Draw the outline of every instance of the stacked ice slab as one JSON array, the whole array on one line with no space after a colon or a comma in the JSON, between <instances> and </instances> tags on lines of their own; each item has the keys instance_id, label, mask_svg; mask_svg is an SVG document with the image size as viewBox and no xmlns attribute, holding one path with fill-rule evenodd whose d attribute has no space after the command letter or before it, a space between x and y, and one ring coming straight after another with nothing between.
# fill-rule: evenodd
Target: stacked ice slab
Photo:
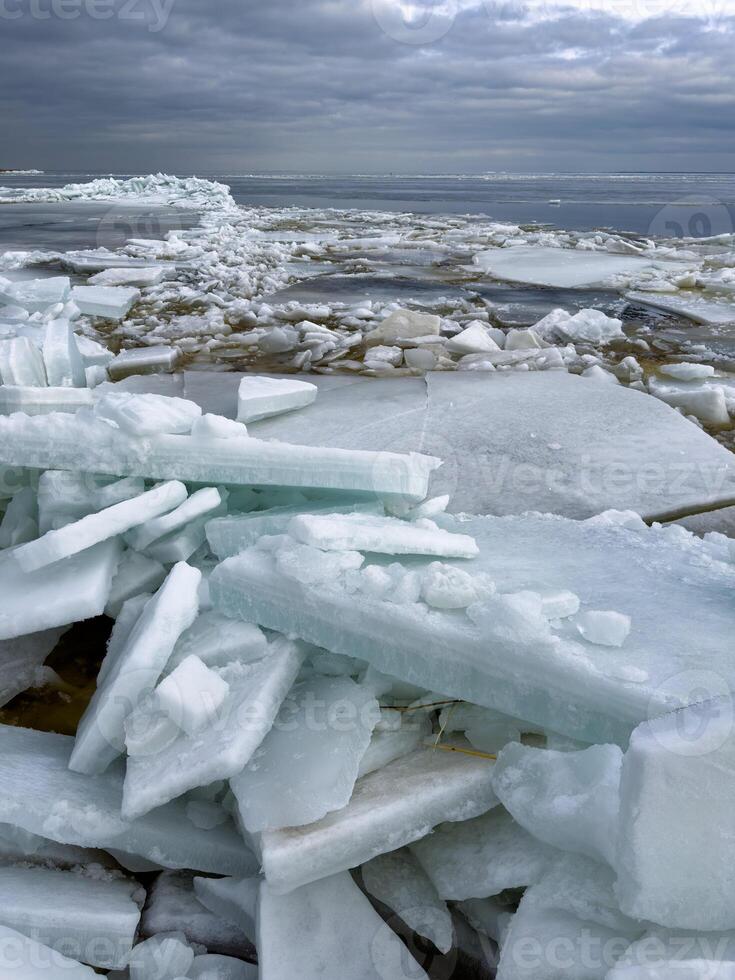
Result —
<instances>
[{"instance_id":1,"label":"stacked ice slab","mask_svg":"<svg viewBox=\"0 0 735 980\"><path fill-rule=\"evenodd\" d=\"M455 961L476 976L509 980L651 980L655 978L730 978L735 971L735 706L731 640L735 626L735 547L723 534L696 537L680 526L648 526L633 512L608 512L582 521L535 513L518 516L449 516L447 495L427 497L434 457L379 450L281 443L253 437L244 422L206 413L187 399L111 390L76 412L0 418L0 463L24 474L0 524L0 690L5 701L29 684L54 680L41 666L66 627L104 612L114 622L95 690L74 738L0 724L0 949L15 956L23 976L94 977L96 970L127 970L129 979L379 980L449 975ZM315 409L313 386L246 379L239 393L239 416L285 422ZM50 960L57 972L32 972Z\"/></svg>"}]
</instances>

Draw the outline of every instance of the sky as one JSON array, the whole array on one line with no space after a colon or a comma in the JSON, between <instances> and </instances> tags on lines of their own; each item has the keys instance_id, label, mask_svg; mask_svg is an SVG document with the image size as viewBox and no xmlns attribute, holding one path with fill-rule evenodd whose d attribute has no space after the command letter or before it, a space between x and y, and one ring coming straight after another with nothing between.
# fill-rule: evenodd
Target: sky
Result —
<instances>
[{"instance_id":1,"label":"sky","mask_svg":"<svg viewBox=\"0 0 735 980\"><path fill-rule=\"evenodd\" d=\"M0 166L95 172L256 173L418 173L674 171L735 171L735 0L508 0L34 0L0 0Z\"/></svg>"}]
</instances>

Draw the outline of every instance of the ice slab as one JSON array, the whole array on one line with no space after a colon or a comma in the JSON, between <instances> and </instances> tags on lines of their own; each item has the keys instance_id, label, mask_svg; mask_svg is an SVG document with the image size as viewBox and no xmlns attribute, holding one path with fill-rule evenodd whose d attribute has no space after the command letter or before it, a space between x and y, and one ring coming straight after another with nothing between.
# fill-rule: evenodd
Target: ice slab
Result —
<instances>
[{"instance_id":1,"label":"ice slab","mask_svg":"<svg viewBox=\"0 0 735 980\"><path fill-rule=\"evenodd\" d=\"M45 312L48 308L57 304L66 302L70 293L70 281L68 277L49 277L47 278L24 280L14 282L0 290L0 316L3 304L23 307L30 314Z\"/></svg>"},{"instance_id":2,"label":"ice slab","mask_svg":"<svg viewBox=\"0 0 735 980\"><path fill-rule=\"evenodd\" d=\"M356 452L245 439L213 440L204 446L196 437L181 435L160 435L138 440L96 418L82 417L83 413L74 416L58 414L31 418L21 415L0 418L0 463L84 471L122 476L142 476L154 479L181 479L208 484L263 485L292 486L365 492L377 495L395 495L419 501L426 497L430 473L440 464L434 458L414 454L406 455L390 452Z\"/></svg>"},{"instance_id":3,"label":"ice slab","mask_svg":"<svg viewBox=\"0 0 735 980\"><path fill-rule=\"evenodd\" d=\"M118 320L126 316L135 303L140 299L140 290L131 287L99 286L75 286L72 290L71 298L82 314Z\"/></svg>"},{"instance_id":4,"label":"ice slab","mask_svg":"<svg viewBox=\"0 0 735 980\"><path fill-rule=\"evenodd\" d=\"M258 980L259 972L257 965L234 958L217 954L204 954L196 957L190 970L188 976L192 980Z\"/></svg>"},{"instance_id":5,"label":"ice slab","mask_svg":"<svg viewBox=\"0 0 735 980\"><path fill-rule=\"evenodd\" d=\"M14 698L17 694L38 683L42 676L41 666L57 644L65 630L56 628L20 637L15 639L0 641L0 707Z\"/></svg>"},{"instance_id":6,"label":"ice slab","mask_svg":"<svg viewBox=\"0 0 735 980\"><path fill-rule=\"evenodd\" d=\"M95 416L112 424L127 434L133 436L146 436L167 434L186 435L190 433L194 424L201 416L201 410L198 405L185 399L156 394L144 394L122 391L106 391L95 404Z\"/></svg>"},{"instance_id":7,"label":"ice slab","mask_svg":"<svg viewBox=\"0 0 735 980\"><path fill-rule=\"evenodd\" d=\"M17 411L29 415L49 414L56 412L65 412L74 413L83 408L90 408L93 403L93 395L91 390L86 388L1 385L0 390L0 414L11 415Z\"/></svg>"},{"instance_id":8,"label":"ice slab","mask_svg":"<svg viewBox=\"0 0 735 980\"><path fill-rule=\"evenodd\" d=\"M0 926L0 960L4 965L2 972L8 980L18 977L28 980L93 980L101 975L91 968L71 959L39 942L5 926Z\"/></svg>"},{"instance_id":9,"label":"ice slab","mask_svg":"<svg viewBox=\"0 0 735 980\"><path fill-rule=\"evenodd\" d=\"M250 833L309 824L346 805L352 795L361 759L367 749L373 729L379 718L379 706L371 690L346 678L317 677L302 682L293 689L286 702L288 722L273 727L242 772L231 780L231 787L237 799L240 819Z\"/></svg>"},{"instance_id":10,"label":"ice slab","mask_svg":"<svg viewBox=\"0 0 735 980\"><path fill-rule=\"evenodd\" d=\"M105 479L90 474L57 470L46 470L39 474L37 491L40 533L44 534L51 529L59 528L78 520L98 509L96 496Z\"/></svg>"},{"instance_id":11,"label":"ice slab","mask_svg":"<svg viewBox=\"0 0 735 980\"><path fill-rule=\"evenodd\" d=\"M717 559L713 546L678 527L647 527L636 516L612 513L581 522L545 515L518 517L436 518L443 527L472 535L481 549L471 571L496 583L497 595L470 607L472 616L428 608L423 602L396 602L349 590L353 579L344 574L329 579L329 588L301 582L283 573L274 553L254 548L223 562L210 577L210 594L219 612L299 637L336 653L363 658L379 670L420 687L479 704L585 742L612 742L625 746L632 730L644 719L667 710L672 696L683 696L676 678L683 672L707 670L720 675L725 690L735 688L735 669L728 651L735 623L735 607L732 602L735 565ZM543 612L543 594L562 590L578 595L582 609L613 609L631 616L633 629L621 649L596 646L583 640L570 620L548 621ZM707 631L692 619L691 608L707 607ZM431 562L413 558L410 575L418 576ZM684 703L699 699L695 685L683 693Z\"/></svg>"},{"instance_id":12,"label":"ice slab","mask_svg":"<svg viewBox=\"0 0 735 980\"><path fill-rule=\"evenodd\" d=\"M89 515L62 528L48 531L42 537L21 546L14 551L14 558L25 572L33 572L66 558L70 557L155 518L175 508L186 499L186 488L179 481L170 481L138 496Z\"/></svg>"},{"instance_id":13,"label":"ice slab","mask_svg":"<svg viewBox=\"0 0 735 980\"><path fill-rule=\"evenodd\" d=\"M411 524L396 518L355 514L316 514L295 516L288 525L288 533L302 543L327 551L355 551L379 553L391 555L429 555L441 557L472 558L478 554L477 544L469 536L445 531L426 518Z\"/></svg>"},{"instance_id":14,"label":"ice slab","mask_svg":"<svg viewBox=\"0 0 735 980\"><path fill-rule=\"evenodd\" d=\"M703 701L642 724L633 734L623 763L618 860L618 894L624 913L672 928L703 930L735 930L735 882L731 873L735 856L735 841L731 832L733 807L735 803L735 737L732 732L735 709L731 696ZM716 674L711 674L705 660L694 672L703 690L723 682Z\"/></svg>"},{"instance_id":15,"label":"ice slab","mask_svg":"<svg viewBox=\"0 0 735 980\"><path fill-rule=\"evenodd\" d=\"M120 969L126 965L132 948L141 910L134 899L141 890L136 883L111 876L97 878L68 871L51 870L47 868L1 867L0 872L0 923L68 955L73 952L74 958L89 965L109 969Z\"/></svg>"},{"instance_id":16,"label":"ice slab","mask_svg":"<svg viewBox=\"0 0 735 980\"><path fill-rule=\"evenodd\" d=\"M730 422L730 416L726 386L717 385L717 378L703 383L698 381L680 382L652 377L649 382L649 390L652 395L671 406L706 423L717 426L727 426Z\"/></svg>"},{"instance_id":17,"label":"ice slab","mask_svg":"<svg viewBox=\"0 0 735 980\"><path fill-rule=\"evenodd\" d=\"M234 663L219 670L220 677L229 684L229 691L213 722L203 730L191 736L177 729L160 747L156 742L150 749L129 757L124 790L123 813L130 818L143 814L191 789L234 776L243 769L272 726L282 703L294 681L302 662L305 648L284 638L275 640L263 659L250 664Z\"/></svg>"},{"instance_id":18,"label":"ice slab","mask_svg":"<svg viewBox=\"0 0 735 980\"><path fill-rule=\"evenodd\" d=\"M221 559L235 555L255 543L264 535L274 535L286 533L291 520L295 516L306 514L337 514L353 512L383 514L383 506L374 502L347 504L341 507L329 502L305 502L299 505L274 507L266 510L243 514L231 514L225 517L213 518L206 525L207 540L214 554Z\"/></svg>"},{"instance_id":19,"label":"ice slab","mask_svg":"<svg viewBox=\"0 0 735 980\"><path fill-rule=\"evenodd\" d=\"M124 603L129 599L142 593L151 593L157 590L166 577L166 570L162 564L146 556L133 551L126 551L123 555L111 585L110 592L104 613L112 618L117 618Z\"/></svg>"},{"instance_id":20,"label":"ice slab","mask_svg":"<svg viewBox=\"0 0 735 980\"><path fill-rule=\"evenodd\" d=\"M85 620L102 614L106 605L112 580L120 557L120 544L112 538L65 561L30 573L23 571L12 555L0 560L0 640L9 639Z\"/></svg>"},{"instance_id":21,"label":"ice slab","mask_svg":"<svg viewBox=\"0 0 735 980\"><path fill-rule=\"evenodd\" d=\"M154 374L160 372L169 372L175 370L181 358L181 352L178 348L164 345L149 346L151 347L130 349L120 352L107 366L109 376L114 381L120 380L136 374Z\"/></svg>"},{"instance_id":22,"label":"ice slab","mask_svg":"<svg viewBox=\"0 0 735 980\"><path fill-rule=\"evenodd\" d=\"M519 823L538 839L563 850L582 854L602 862L614 863L617 838L622 751L616 745L596 745L579 752L559 752L511 743L500 753L494 772L494 786L499 799Z\"/></svg>"},{"instance_id":23,"label":"ice slab","mask_svg":"<svg viewBox=\"0 0 735 980\"><path fill-rule=\"evenodd\" d=\"M16 337L5 340L0 340L0 377L3 385L35 387L45 387L47 383L46 373L42 355L34 343L26 337Z\"/></svg>"},{"instance_id":24,"label":"ice slab","mask_svg":"<svg viewBox=\"0 0 735 980\"><path fill-rule=\"evenodd\" d=\"M149 600L121 648L109 649L98 678L98 686L79 724L70 764L74 771L87 774L100 773L124 750L124 721L157 682L181 633L193 623L198 611L198 587L202 577L200 571L183 563L175 566L155 596Z\"/></svg>"},{"instance_id":25,"label":"ice slab","mask_svg":"<svg viewBox=\"0 0 735 980\"><path fill-rule=\"evenodd\" d=\"M213 611L207 611L201 613L194 622L180 637L166 667L167 672L172 670L191 654L195 654L206 664L211 667L222 667L234 661L251 662L261 659L267 653L268 645L266 637L260 628L253 624L227 618Z\"/></svg>"},{"instance_id":26,"label":"ice slab","mask_svg":"<svg viewBox=\"0 0 735 980\"><path fill-rule=\"evenodd\" d=\"M436 829L434 833L413 844L411 849L433 883L439 895L445 899L461 900L494 896L508 888L526 887L539 881L548 869L554 857L554 849L531 837L502 807L498 806L481 816L462 822L444 824Z\"/></svg>"},{"instance_id":27,"label":"ice slab","mask_svg":"<svg viewBox=\"0 0 735 980\"><path fill-rule=\"evenodd\" d=\"M118 287L122 286L142 288L158 284L166 277L167 269L162 266L155 265L124 268L118 267L105 269L88 278L88 285L95 286Z\"/></svg>"},{"instance_id":28,"label":"ice slab","mask_svg":"<svg viewBox=\"0 0 735 980\"><path fill-rule=\"evenodd\" d=\"M446 904L439 896L433 884L411 852L404 848L379 856L362 866L361 871L364 886L371 895L394 912L417 934L429 939L443 954L451 949L453 941L452 919Z\"/></svg>"},{"instance_id":29,"label":"ice slab","mask_svg":"<svg viewBox=\"0 0 735 980\"><path fill-rule=\"evenodd\" d=\"M254 958L255 951L251 940L241 928L205 907L196 897L191 873L167 871L159 875L153 883L141 921L141 935L146 937L162 933L183 931L189 942L198 944L211 951L233 957ZM253 876L258 870L258 862L251 853L249 871L242 872Z\"/></svg>"},{"instance_id":30,"label":"ice slab","mask_svg":"<svg viewBox=\"0 0 735 980\"><path fill-rule=\"evenodd\" d=\"M257 877L241 878L224 878L220 879L197 877L193 881L194 892L200 902L214 914L242 930L254 943L256 934L257 902L261 879Z\"/></svg>"},{"instance_id":31,"label":"ice slab","mask_svg":"<svg viewBox=\"0 0 735 980\"><path fill-rule=\"evenodd\" d=\"M38 512L36 495L32 487L25 487L14 494L6 508L0 524L0 548L12 548L38 537Z\"/></svg>"},{"instance_id":32,"label":"ice slab","mask_svg":"<svg viewBox=\"0 0 735 980\"><path fill-rule=\"evenodd\" d=\"M470 819L498 804L492 788L492 765L486 760L458 753L427 749L421 749L359 779L348 805L311 825L263 833L261 839L263 866L267 880L274 892L285 893L309 882L361 864L377 856L420 839L441 822Z\"/></svg>"},{"instance_id":33,"label":"ice slab","mask_svg":"<svg viewBox=\"0 0 735 980\"><path fill-rule=\"evenodd\" d=\"M658 260L632 255L616 255L603 251L579 250L540 246L515 246L509 248L493 249L475 254L473 259L475 267L483 273L506 281L558 288L591 288L603 285L616 276L634 276L653 269L675 273L685 268L684 264L663 260Z\"/></svg>"},{"instance_id":34,"label":"ice slab","mask_svg":"<svg viewBox=\"0 0 735 980\"><path fill-rule=\"evenodd\" d=\"M194 951L182 933L178 932L168 936L154 936L138 944L132 952L129 967L130 980L174 980L187 976L194 959Z\"/></svg>"},{"instance_id":35,"label":"ice slab","mask_svg":"<svg viewBox=\"0 0 735 980\"><path fill-rule=\"evenodd\" d=\"M247 423L305 407L316 399L318 390L315 385L295 379L274 378L266 376L246 376L241 380L238 390L237 421Z\"/></svg>"},{"instance_id":36,"label":"ice slab","mask_svg":"<svg viewBox=\"0 0 735 980\"><path fill-rule=\"evenodd\" d=\"M428 980L427 975L413 959L394 932L382 920L346 871L303 887L286 896L277 894L265 882L261 886L258 915L259 980L292 980L296 975L324 980L380 980L408 975L419 980Z\"/></svg>"},{"instance_id":37,"label":"ice slab","mask_svg":"<svg viewBox=\"0 0 735 980\"><path fill-rule=\"evenodd\" d=\"M252 874L253 858L232 824L226 823L204 832L189 821L184 803L173 803L131 823L121 817L123 767L119 762L102 775L90 777L73 772L68 766L74 741L71 737L0 725L0 820L55 841L86 847L110 849L146 858L163 867L180 868L186 867L213 874Z\"/></svg>"},{"instance_id":38,"label":"ice slab","mask_svg":"<svg viewBox=\"0 0 735 980\"><path fill-rule=\"evenodd\" d=\"M677 293L632 292L626 293L626 299L633 304L646 306L681 315L700 324L720 326L735 323L735 303L724 300L709 299L695 293L685 291Z\"/></svg>"},{"instance_id":39,"label":"ice slab","mask_svg":"<svg viewBox=\"0 0 735 980\"><path fill-rule=\"evenodd\" d=\"M86 388L85 364L78 348L72 324L67 319L55 319L46 324L43 342L43 355L48 385L54 387L67 387Z\"/></svg>"},{"instance_id":40,"label":"ice slab","mask_svg":"<svg viewBox=\"0 0 735 980\"><path fill-rule=\"evenodd\" d=\"M143 550L153 543L166 535L183 527L192 521L208 514L220 507L222 500L220 493L216 488L211 487L198 490L176 508L165 514L148 520L130 531L126 536L126 540L129 545L139 551Z\"/></svg>"}]
</instances>

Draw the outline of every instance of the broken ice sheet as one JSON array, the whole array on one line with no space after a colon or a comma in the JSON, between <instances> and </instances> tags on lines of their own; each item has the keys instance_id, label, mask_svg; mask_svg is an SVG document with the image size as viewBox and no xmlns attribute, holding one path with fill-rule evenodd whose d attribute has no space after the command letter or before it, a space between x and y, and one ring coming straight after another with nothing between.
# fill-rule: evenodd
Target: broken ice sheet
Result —
<instances>
[{"instance_id":1,"label":"broken ice sheet","mask_svg":"<svg viewBox=\"0 0 735 980\"><path fill-rule=\"evenodd\" d=\"M71 737L0 725L0 820L57 842L89 847L109 849L146 858L163 867L181 868L186 867L213 874L253 874L253 857L230 821L207 831L195 827L187 817L185 803L175 802L135 821L126 821L121 817L123 766L118 762L100 776L86 776L69 770L69 761L74 741Z\"/></svg>"},{"instance_id":2,"label":"broken ice sheet","mask_svg":"<svg viewBox=\"0 0 735 980\"><path fill-rule=\"evenodd\" d=\"M361 871L364 886L371 895L394 912L416 933L427 938L444 954L452 948L453 934L452 920L446 904L439 896L433 884L410 851L406 849L400 849L389 853L378 856L362 866Z\"/></svg>"},{"instance_id":3,"label":"broken ice sheet","mask_svg":"<svg viewBox=\"0 0 735 980\"><path fill-rule=\"evenodd\" d=\"M83 408L90 408L93 403L93 394L89 388L21 386L5 384L0 387L0 413L10 415L16 412L21 412L27 415L47 414L57 412L65 412L74 413Z\"/></svg>"},{"instance_id":4,"label":"broken ice sheet","mask_svg":"<svg viewBox=\"0 0 735 980\"><path fill-rule=\"evenodd\" d=\"M41 353L32 341L25 337L19 337L0 341L0 379L3 385L14 386L43 387L47 386L46 370Z\"/></svg>"},{"instance_id":5,"label":"broken ice sheet","mask_svg":"<svg viewBox=\"0 0 735 980\"><path fill-rule=\"evenodd\" d=\"M193 623L198 611L198 588L202 573L182 562L175 566L155 596L147 602L125 641L119 648L109 649L98 678L98 686L79 724L70 764L75 771L88 774L101 773L124 749L124 721L145 694L153 688L161 674L181 633Z\"/></svg>"},{"instance_id":6,"label":"broken ice sheet","mask_svg":"<svg viewBox=\"0 0 735 980\"><path fill-rule=\"evenodd\" d=\"M175 347L159 345L148 347L123 350L108 364L108 371L110 378L114 381L120 380L133 375L173 371L181 360L181 351Z\"/></svg>"},{"instance_id":7,"label":"broken ice sheet","mask_svg":"<svg viewBox=\"0 0 735 980\"><path fill-rule=\"evenodd\" d=\"M258 913L259 980L291 980L298 976L331 980L382 980L409 975L417 980L428 980L427 975L412 958L397 936L380 917L346 871L304 886L286 895L275 894L266 882L261 885Z\"/></svg>"},{"instance_id":8,"label":"broken ice sheet","mask_svg":"<svg viewBox=\"0 0 735 980\"><path fill-rule=\"evenodd\" d=\"M119 969L126 965L131 951L140 916L140 908L134 899L143 897L142 889L135 883L112 875L104 877L46 868L2 867L0 871L0 924L13 928L58 951L90 965L110 969Z\"/></svg>"},{"instance_id":9,"label":"broken ice sheet","mask_svg":"<svg viewBox=\"0 0 735 980\"><path fill-rule=\"evenodd\" d=\"M288 525L288 533L302 543L325 550L370 552L397 555L430 555L442 557L469 558L475 557L478 552L477 546L470 536L445 531L428 519L407 523L396 518L354 514L310 514L295 516Z\"/></svg>"},{"instance_id":10,"label":"broken ice sheet","mask_svg":"<svg viewBox=\"0 0 735 980\"><path fill-rule=\"evenodd\" d=\"M238 391L237 419L241 422L248 423L304 407L315 400L318 392L317 387L313 384L295 379L281 379L264 376L245 375L241 380Z\"/></svg>"},{"instance_id":11,"label":"broken ice sheet","mask_svg":"<svg viewBox=\"0 0 735 980\"><path fill-rule=\"evenodd\" d=\"M360 761L368 746L373 728L379 717L378 703L371 690L347 678L328 678L315 676L297 685L284 703L278 720L242 772L231 780L243 825L250 832L306 825L349 803L357 777Z\"/></svg>"},{"instance_id":12,"label":"broken ice sheet","mask_svg":"<svg viewBox=\"0 0 735 980\"><path fill-rule=\"evenodd\" d=\"M216 878L195 877L193 881L194 892L200 902L216 916L242 930L254 943L256 935L257 902L261 879L257 877L241 878Z\"/></svg>"},{"instance_id":13,"label":"broken ice sheet","mask_svg":"<svg viewBox=\"0 0 735 980\"><path fill-rule=\"evenodd\" d=\"M91 618L102 614L106 605L112 580L120 557L120 546L117 540L111 539L86 550L62 563L51 565L29 574L22 570L12 555L0 556L0 640L14 638Z\"/></svg>"},{"instance_id":14,"label":"broken ice sheet","mask_svg":"<svg viewBox=\"0 0 735 980\"><path fill-rule=\"evenodd\" d=\"M5 964L11 964L10 968L3 971L8 978L21 977L25 980L94 980L100 975L91 968L71 959L39 942L5 926L0 926L0 960Z\"/></svg>"},{"instance_id":15,"label":"broken ice sheet","mask_svg":"<svg viewBox=\"0 0 735 980\"><path fill-rule=\"evenodd\" d=\"M129 757L124 790L123 813L130 818L144 814L191 789L234 776L243 769L272 726L282 702L294 681L305 654L305 646L280 638L273 642L262 660L251 663L233 662L219 670L220 677L229 684L229 690L213 721L193 737L177 729L161 746L157 742L148 750L142 745L140 753Z\"/></svg>"},{"instance_id":16,"label":"broken ice sheet","mask_svg":"<svg viewBox=\"0 0 735 980\"><path fill-rule=\"evenodd\" d=\"M458 753L422 748L358 780L349 804L308 826L263 832L261 839L263 866L267 881L275 892L285 893L306 883L361 864L374 857L424 837L439 823L473 817L498 804L492 786L492 765L489 761Z\"/></svg>"},{"instance_id":17,"label":"broken ice sheet","mask_svg":"<svg viewBox=\"0 0 735 980\"><path fill-rule=\"evenodd\" d=\"M54 319L46 325L43 342L43 358L45 365L48 385L55 387L73 387L82 388L86 387L85 366L78 348L72 324L67 319Z\"/></svg>"},{"instance_id":18,"label":"broken ice sheet","mask_svg":"<svg viewBox=\"0 0 735 980\"><path fill-rule=\"evenodd\" d=\"M728 651L735 620L732 598L735 564L718 560L710 544L678 528L646 527L637 515L608 514L582 522L552 516L436 518L443 528L472 535L481 549L471 568L500 585L496 595L470 607L473 616L431 609L419 601L398 603L349 590L347 576L329 577L329 589L286 575L272 553L253 548L222 563L210 577L210 591L217 610L293 635L337 653L360 657L382 671L419 686L488 707L582 741L626 744L632 729L652 712L663 712L679 691L672 679L681 672L706 667L735 687L735 669ZM615 610L631 617L632 629L622 649L595 646L581 639L572 622L547 620L542 595L566 590L579 597L582 608ZM690 609L707 604L709 628L703 632L692 619ZM410 574L418 575L428 562L413 558ZM697 697L694 687L684 699ZM453 650L450 665L445 651Z\"/></svg>"},{"instance_id":19,"label":"broken ice sheet","mask_svg":"<svg viewBox=\"0 0 735 980\"><path fill-rule=\"evenodd\" d=\"M111 319L119 320L126 316L132 307L140 298L140 292L137 288L122 286L75 286L72 290L71 298L83 315L96 316Z\"/></svg>"},{"instance_id":20,"label":"broken ice sheet","mask_svg":"<svg viewBox=\"0 0 735 980\"><path fill-rule=\"evenodd\" d=\"M256 625L225 617L213 611L207 611L201 613L194 622L180 637L166 666L166 672L172 670L188 656L195 653L206 665L223 667L235 660L245 663L259 660L266 654L268 647L267 639L261 629Z\"/></svg>"}]
</instances>

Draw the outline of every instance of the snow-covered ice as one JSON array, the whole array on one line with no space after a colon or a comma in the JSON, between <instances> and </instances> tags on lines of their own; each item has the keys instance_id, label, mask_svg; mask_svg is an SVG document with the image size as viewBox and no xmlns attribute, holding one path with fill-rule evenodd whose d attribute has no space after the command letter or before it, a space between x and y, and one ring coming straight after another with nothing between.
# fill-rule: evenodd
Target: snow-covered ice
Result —
<instances>
[{"instance_id":1,"label":"snow-covered ice","mask_svg":"<svg viewBox=\"0 0 735 980\"><path fill-rule=\"evenodd\" d=\"M399 555L428 555L453 558L474 558L478 553L477 545L469 536L445 531L427 518L413 523L406 523L395 518L355 514L335 515L311 515L295 516L288 525L288 533L302 543L327 551L357 551Z\"/></svg>"}]
</instances>

